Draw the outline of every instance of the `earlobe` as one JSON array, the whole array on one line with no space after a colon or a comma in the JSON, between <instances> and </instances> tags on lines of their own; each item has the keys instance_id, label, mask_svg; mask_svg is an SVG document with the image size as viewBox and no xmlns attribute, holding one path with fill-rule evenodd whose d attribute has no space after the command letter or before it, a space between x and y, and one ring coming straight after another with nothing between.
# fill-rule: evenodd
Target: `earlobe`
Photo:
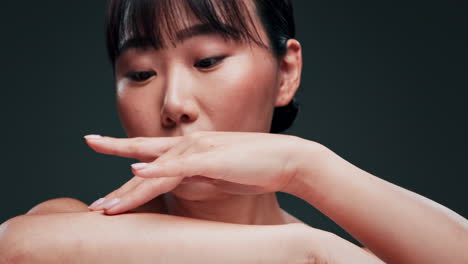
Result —
<instances>
[{"instance_id":1,"label":"earlobe","mask_svg":"<svg viewBox=\"0 0 468 264\"><path fill-rule=\"evenodd\" d=\"M285 54L281 59L280 64L280 85L276 99L275 107L279 107L284 106L290 103L299 87L301 78L302 68L302 51L301 44L297 40L293 39L289 39L287 43L287 50Z\"/></svg>"}]
</instances>

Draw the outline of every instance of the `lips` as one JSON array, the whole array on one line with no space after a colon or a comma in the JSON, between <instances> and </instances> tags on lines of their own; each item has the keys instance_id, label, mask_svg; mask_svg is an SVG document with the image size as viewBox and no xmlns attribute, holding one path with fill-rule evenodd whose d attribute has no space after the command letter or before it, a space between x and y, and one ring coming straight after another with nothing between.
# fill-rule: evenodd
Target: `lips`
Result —
<instances>
[{"instance_id":1,"label":"lips","mask_svg":"<svg viewBox=\"0 0 468 264\"><path fill-rule=\"evenodd\" d=\"M180 184L197 183L213 183L214 179L213 179L206 177L197 175L197 176L188 177L184 178L182 182Z\"/></svg>"}]
</instances>

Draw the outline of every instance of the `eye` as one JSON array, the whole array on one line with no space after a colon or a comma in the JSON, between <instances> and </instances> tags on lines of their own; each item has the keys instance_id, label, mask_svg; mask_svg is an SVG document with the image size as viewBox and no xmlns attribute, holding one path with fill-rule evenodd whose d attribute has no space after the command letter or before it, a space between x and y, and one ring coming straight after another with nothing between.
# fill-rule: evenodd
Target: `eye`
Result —
<instances>
[{"instance_id":1,"label":"eye","mask_svg":"<svg viewBox=\"0 0 468 264\"><path fill-rule=\"evenodd\" d=\"M135 82L143 82L156 75L157 74L153 71L143 71L139 72L130 72L126 74L126 77L131 80Z\"/></svg>"},{"instance_id":2,"label":"eye","mask_svg":"<svg viewBox=\"0 0 468 264\"><path fill-rule=\"evenodd\" d=\"M194 67L205 69L208 69L218 64L224 59L227 58L224 56L219 56L217 57L213 57L207 58L200 60L195 63Z\"/></svg>"}]
</instances>

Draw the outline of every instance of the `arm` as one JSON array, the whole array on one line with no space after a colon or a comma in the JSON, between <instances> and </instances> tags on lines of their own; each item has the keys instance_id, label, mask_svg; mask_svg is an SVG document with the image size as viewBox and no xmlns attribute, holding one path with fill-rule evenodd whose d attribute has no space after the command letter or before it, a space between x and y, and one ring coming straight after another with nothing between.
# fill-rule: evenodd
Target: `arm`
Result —
<instances>
[{"instance_id":1,"label":"arm","mask_svg":"<svg viewBox=\"0 0 468 264\"><path fill-rule=\"evenodd\" d=\"M136 191L124 189L126 185L114 192L108 195L108 199L118 197L118 203L105 210L109 214L118 214L134 207L149 199L174 188L182 178L200 175L211 179L222 191L226 184L225 191L245 194L284 191L304 199L336 222L383 260L394 263L468 263L468 232L467 220L446 208L428 199L378 178L354 166L320 144L295 137L260 133L220 132L204 132L184 137L172 147L185 150L166 159L162 145L173 144L162 138L148 138L118 139L106 137L87 142L98 152L126 157L155 158L154 162L134 164L132 171L146 188L140 188ZM161 178L159 184L155 186L145 178Z\"/></svg>"},{"instance_id":2,"label":"arm","mask_svg":"<svg viewBox=\"0 0 468 264\"><path fill-rule=\"evenodd\" d=\"M16 217L3 225L2 242L0 246L2 254L9 251L8 258L16 260L12 263L163 263L167 262L174 263L255 263L263 260L267 263L287 263L287 259L300 257L300 251L290 246L292 236L289 231L294 230L294 226L281 228L244 226L210 222L164 215L143 213L127 214L116 216L106 216L99 212L90 213L66 213L39 215L27 215ZM289 252L295 254L287 256Z\"/></svg>"},{"instance_id":3,"label":"arm","mask_svg":"<svg viewBox=\"0 0 468 264\"><path fill-rule=\"evenodd\" d=\"M284 191L288 192L303 199L328 216L382 259L390 263L468 263L468 221L459 215L445 207L420 195L385 181L358 168L343 159L328 149L314 142L305 143L301 139L301 149L306 149L297 158L297 173Z\"/></svg>"},{"instance_id":4,"label":"arm","mask_svg":"<svg viewBox=\"0 0 468 264\"><path fill-rule=\"evenodd\" d=\"M382 263L378 259L360 249L354 245L327 232L307 227L301 224L294 224L275 226L254 226L229 224L156 214L140 213L107 216L98 211L89 213L64 213L20 216L10 220L0 226L0 263L46 263L50 264L57 263L184 263L309 263L326 263L333 258L333 263Z\"/></svg>"}]
</instances>

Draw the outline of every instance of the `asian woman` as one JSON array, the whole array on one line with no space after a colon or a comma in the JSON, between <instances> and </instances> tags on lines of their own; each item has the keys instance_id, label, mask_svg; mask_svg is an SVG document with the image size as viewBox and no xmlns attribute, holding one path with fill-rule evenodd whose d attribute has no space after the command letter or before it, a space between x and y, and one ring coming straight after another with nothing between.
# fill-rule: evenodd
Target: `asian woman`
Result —
<instances>
[{"instance_id":1,"label":"asian woman","mask_svg":"<svg viewBox=\"0 0 468 264\"><path fill-rule=\"evenodd\" d=\"M292 6L290 0L110 0L107 21L108 52L114 70L118 111L128 138L116 138L98 135L86 135L86 143L97 152L140 160L132 166L133 178L118 189L89 206L75 199L65 198L46 201L31 209L27 214L12 219L1 225L0 262L5 263L384 263L468 263L468 221L449 209L429 199L379 178L351 164L320 143L280 133L292 125L297 113L294 96L300 84L302 68L302 45L296 40ZM310 203L342 227L366 247L361 248L331 233L308 226L279 207L275 194L280 191L294 195Z\"/></svg>"}]
</instances>

